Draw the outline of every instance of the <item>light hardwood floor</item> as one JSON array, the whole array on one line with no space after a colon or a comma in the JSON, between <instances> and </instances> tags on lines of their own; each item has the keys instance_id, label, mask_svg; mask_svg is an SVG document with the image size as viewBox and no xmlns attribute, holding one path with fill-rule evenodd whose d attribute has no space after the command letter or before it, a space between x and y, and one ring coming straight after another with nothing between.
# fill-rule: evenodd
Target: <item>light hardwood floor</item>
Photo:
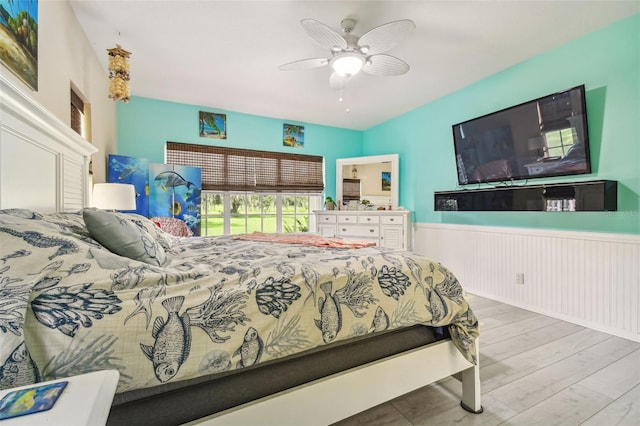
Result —
<instances>
[{"instance_id":1,"label":"light hardwood floor","mask_svg":"<svg viewBox=\"0 0 640 426\"><path fill-rule=\"evenodd\" d=\"M529 425L640 426L640 343L620 338L488 299L470 295L469 302L480 321L480 355L483 413L476 415L468 413L459 406L460 383L451 377L339 422L336 426L365 425L369 426L452 425Z\"/></svg>"}]
</instances>

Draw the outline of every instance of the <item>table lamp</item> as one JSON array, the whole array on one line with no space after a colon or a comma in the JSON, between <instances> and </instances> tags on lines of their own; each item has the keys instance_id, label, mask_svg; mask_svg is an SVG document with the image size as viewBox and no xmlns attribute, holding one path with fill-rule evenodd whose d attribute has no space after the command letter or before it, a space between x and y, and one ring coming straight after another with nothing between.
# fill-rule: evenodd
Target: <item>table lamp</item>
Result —
<instances>
[{"instance_id":1,"label":"table lamp","mask_svg":"<svg viewBox=\"0 0 640 426\"><path fill-rule=\"evenodd\" d=\"M110 183L97 183L93 185L92 206L100 209L111 210L136 210L136 197L135 188L133 184Z\"/></svg>"}]
</instances>

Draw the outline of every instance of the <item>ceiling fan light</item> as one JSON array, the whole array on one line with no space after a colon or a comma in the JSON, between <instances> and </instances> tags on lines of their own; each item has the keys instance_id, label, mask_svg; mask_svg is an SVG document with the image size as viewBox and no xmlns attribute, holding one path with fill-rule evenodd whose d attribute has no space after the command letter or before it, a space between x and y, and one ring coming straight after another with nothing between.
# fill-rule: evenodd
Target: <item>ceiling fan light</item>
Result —
<instances>
[{"instance_id":1,"label":"ceiling fan light","mask_svg":"<svg viewBox=\"0 0 640 426\"><path fill-rule=\"evenodd\" d=\"M342 76L352 76L356 74L361 70L364 63L364 58L360 55L351 52L347 52L337 55L332 58L330 63L333 70L338 74Z\"/></svg>"}]
</instances>

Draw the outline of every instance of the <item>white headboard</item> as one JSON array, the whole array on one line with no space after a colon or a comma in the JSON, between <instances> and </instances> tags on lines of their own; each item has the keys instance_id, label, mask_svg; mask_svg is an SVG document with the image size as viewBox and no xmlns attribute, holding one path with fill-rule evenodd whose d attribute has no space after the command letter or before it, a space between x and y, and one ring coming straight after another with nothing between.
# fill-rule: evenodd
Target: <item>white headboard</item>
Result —
<instances>
[{"instance_id":1,"label":"white headboard","mask_svg":"<svg viewBox=\"0 0 640 426\"><path fill-rule=\"evenodd\" d=\"M0 73L0 208L26 208L43 212L56 212L79 210L87 205L89 181L88 176L90 156L98 150L59 119L40 105Z\"/></svg>"}]
</instances>

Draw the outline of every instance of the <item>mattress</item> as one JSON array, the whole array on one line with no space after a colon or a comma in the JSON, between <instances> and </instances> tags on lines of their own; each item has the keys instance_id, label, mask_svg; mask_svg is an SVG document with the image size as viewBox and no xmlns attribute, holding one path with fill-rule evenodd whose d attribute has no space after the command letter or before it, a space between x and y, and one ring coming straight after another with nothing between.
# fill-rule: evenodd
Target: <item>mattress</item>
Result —
<instances>
[{"instance_id":1,"label":"mattress","mask_svg":"<svg viewBox=\"0 0 640 426\"><path fill-rule=\"evenodd\" d=\"M115 394L107 425L151 424L158 425L175 425L195 420L263 397L371 362L449 338L446 328L417 325L378 333L332 344L277 360L267 362L248 368L142 389Z\"/></svg>"}]
</instances>

